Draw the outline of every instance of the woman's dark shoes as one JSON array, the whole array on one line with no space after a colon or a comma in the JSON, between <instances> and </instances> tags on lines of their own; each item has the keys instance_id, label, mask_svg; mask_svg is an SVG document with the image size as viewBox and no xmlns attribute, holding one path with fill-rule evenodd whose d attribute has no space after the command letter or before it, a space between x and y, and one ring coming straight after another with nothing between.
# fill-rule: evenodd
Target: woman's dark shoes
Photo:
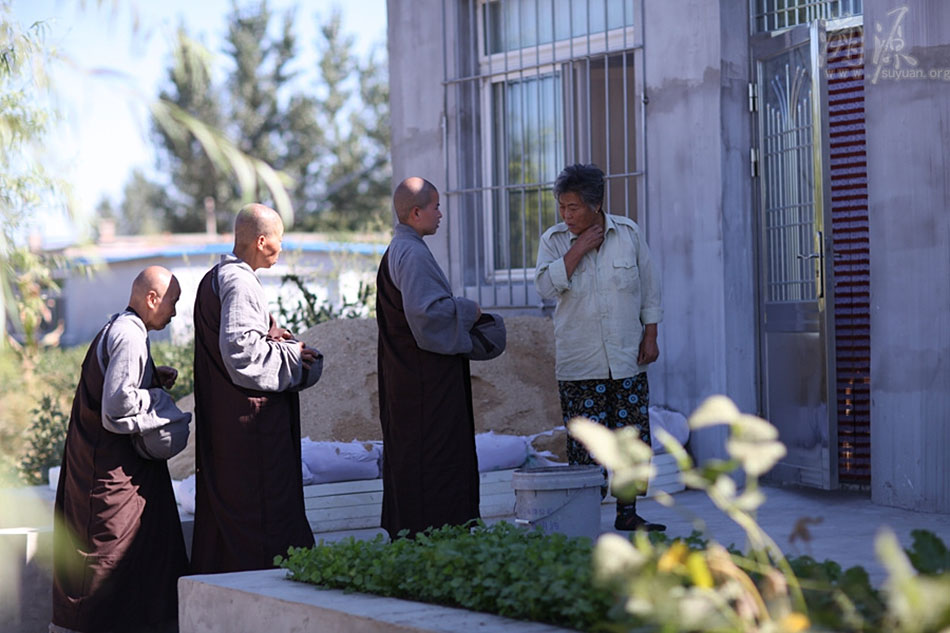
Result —
<instances>
[{"instance_id":1,"label":"woman's dark shoes","mask_svg":"<svg viewBox=\"0 0 950 633\"><path fill-rule=\"evenodd\" d=\"M618 514L615 520L614 528L619 531L631 531L639 529L647 531L666 531L666 525L662 524L649 522L644 519L635 513L625 514Z\"/></svg>"}]
</instances>

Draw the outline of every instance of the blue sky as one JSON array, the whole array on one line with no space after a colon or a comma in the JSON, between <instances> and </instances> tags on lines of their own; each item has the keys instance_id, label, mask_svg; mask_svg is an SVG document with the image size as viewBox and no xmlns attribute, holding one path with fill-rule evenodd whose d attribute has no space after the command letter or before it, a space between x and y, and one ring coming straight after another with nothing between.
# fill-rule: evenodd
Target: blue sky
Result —
<instances>
[{"instance_id":1,"label":"blue sky","mask_svg":"<svg viewBox=\"0 0 950 633\"><path fill-rule=\"evenodd\" d=\"M52 75L64 121L52 134L47 149L53 168L73 184L78 205L79 225L104 195L119 203L122 189L133 168L151 169L155 160L148 138L148 117L145 105L148 98L156 96L169 60L170 46L179 23L183 21L191 35L202 41L214 55L219 53L232 0L28 0L13 0L14 14L23 27L41 20L48 24L47 42L55 46L70 61ZM386 39L386 0L270 0L268 4L274 14L296 6L296 31L302 56L300 63L303 74L316 65L314 52L318 26L337 5L342 11L344 30L355 37L358 54L366 56L374 46L384 56ZM48 243L60 242L77 234L71 223L48 213L43 215L41 230ZM239 0L238 6L256 5L258 0Z\"/></svg>"}]
</instances>

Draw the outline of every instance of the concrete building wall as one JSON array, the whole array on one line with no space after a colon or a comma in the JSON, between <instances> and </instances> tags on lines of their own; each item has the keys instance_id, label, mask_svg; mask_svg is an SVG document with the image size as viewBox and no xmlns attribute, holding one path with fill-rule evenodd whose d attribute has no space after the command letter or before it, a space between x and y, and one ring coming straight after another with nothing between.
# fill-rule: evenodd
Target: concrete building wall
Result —
<instances>
[{"instance_id":1,"label":"concrete building wall","mask_svg":"<svg viewBox=\"0 0 950 633\"><path fill-rule=\"evenodd\" d=\"M756 329L755 224L748 156L752 125L746 103L750 71L747 2L695 0L644 0L647 115L647 206L641 218L664 282L665 319L660 328L661 357L650 373L653 403L689 412L711 393L726 393L743 411L759 411ZM947 464L950 447L950 191L947 177L950 130L950 3L922 0L865 0L866 56L866 105L871 258L872 496L875 502L920 510L950 512L950 481ZM442 13L437 10L420 19L411 0L388 1L394 182L410 174L423 174L444 188L443 121L450 141L457 114L452 103L443 120L443 68ZM443 229L429 244L457 287L459 262L449 260L452 226L460 224L449 206ZM699 458L721 454L722 430L694 436L691 445ZM447 2L448 43L454 42L453 2ZM877 50L893 35L891 51Z\"/></svg>"},{"instance_id":2,"label":"concrete building wall","mask_svg":"<svg viewBox=\"0 0 950 633\"><path fill-rule=\"evenodd\" d=\"M441 81L444 76L442 12L438 2L417 3L411 0L391 0L387 3L388 13L388 45L390 88L390 113L392 136L393 187L408 176L420 176L429 180L442 192L441 207L444 216L438 232L425 238L435 257L448 272L449 235L453 224L458 222L457 210L446 204L443 135L443 93Z\"/></svg>"},{"instance_id":3,"label":"concrete building wall","mask_svg":"<svg viewBox=\"0 0 950 633\"><path fill-rule=\"evenodd\" d=\"M219 260L220 255L203 254L189 257L180 255L144 257L100 264L88 274L75 275L64 281L62 295L65 328L60 343L68 346L85 344L91 341L110 315L122 310L128 303L130 289L135 276L147 266L158 265L166 267L178 278L182 292L176 307L177 314L166 329L150 333L151 340L184 343L193 337L193 309L199 283L208 270ZM281 283L284 275L295 274L305 278L308 291L317 296L319 302L326 301L338 305L344 297L354 300L359 281L374 283L380 255L359 255L350 253L288 251L282 253L280 262L272 268L258 271L272 310L277 317L277 297L281 297L289 308L295 306L301 295L294 285Z\"/></svg>"},{"instance_id":4,"label":"concrete building wall","mask_svg":"<svg viewBox=\"0 0 950 633\"><path fill-rule=\"evenodd\" d=\"M646 220L648 239L663 277L665 318L660 327L661 358L650 373L652 401L689 413L707 396L722 393L732 397L743 411L756 412L755 361L755 310L751 192L749 176L750 118L746 107L748 74L748 15L745 3L676 0L667 2L646 2L645 41L647 108L647 175L648 197ZM692 449L700 459L720 455L724 429L711 429L691 438Z\"/></svg>"},{"instance_id":5,"label":"concrete building wall","mask_svg":"<svg viewBox=\"0 0 950 633\"><path fill-rule=\"evenodd\" d=\"M663 279L665 318L660 327L660 359L650 372L652 402L689 413L707 396L725 392L745 411L757 411L754 277L751 196L748 161L751 126L746 106L748 74L748 6L728 0L645 0L645 86L647 97L647 206L641 220ZM445 21L449 45L442 51L442 12L433 10L421 20L410 0L389 0L389 51L394 183L411 174L427 175L441 189L444 166L442 121L444 65L454 69L454 47L457 3L447 2ZM457 236L451 227L461 225L451 205L438 235L426 239L458 291L460 287ZM721 454L722 429L707 431L693 438L692 447L701 458ZM444 121L450 143L460 114L451 103Z\"/></svg>"},{"instance_id":6,"label":"concrete building wall","mask_svg":"<svg viewBox=\"0 0 950 633\"><path fill-rule=\"evenodd\" d=\"M871 421L872 499L878 503L926 511L950 512L950 266L950 157L950 3L933 0L865 0L866 56L866 98L871 269ZM901 51L886 48L890 33L898 33L904 45Z\"/></svg>"}]
</instances>

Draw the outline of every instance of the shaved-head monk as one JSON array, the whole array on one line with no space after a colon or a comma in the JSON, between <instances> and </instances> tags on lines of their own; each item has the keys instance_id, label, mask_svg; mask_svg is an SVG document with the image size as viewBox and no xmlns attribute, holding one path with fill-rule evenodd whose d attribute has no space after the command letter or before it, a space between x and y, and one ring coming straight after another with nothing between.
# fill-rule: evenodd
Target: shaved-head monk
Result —
<instances>
[{"instance_id":1,"label":"shaved-head monk","mask_svg":"<svg viewBox=\"0 0 950 633\"><path fill-rule=\"evenodd\" d=\"M196 296L194 312L195 334L196 502L191 568L194 573L211 573L272 568L274 556L286 554L288 547L307 547L315 543L304 509L301 459L299 391L316 383L322 373L322 354L294 338L293 334L278 326L268 310L263 287L255 271L275 265L280 254L284 226L278 213L263 204L250 204L241 209L235 221L233 255L227 255L203 277Z\"/></svg>"},{"instance_id":2,"label":"shaved-head monk","mask_svg":"<svg viewBox=\"0 0 950 633\"><path fill-rule=\"evenodd\" d=\"M51 632L72 632L177 630L177 579L187 571L187 560L178 511L165 459L184 448L191 414L180 411L164 388L171 388L178 374L174 368L155 366L151 357L147 331L163 329L175 314L181 290L177 279L165 268L153 266L142 271L133 282L128 308L112 317L94 339L85 356L69 422L55 504L53 608Z\"/></svg>"},{"instance_id":3,"label":"shaved-head monk","mask_svg":"<svg viewBox=\"0 0 950 633\"><path fill-rule=\"evenodd\" d=\"M439 193L429 180L413 176L401 182L393 193L393 205L397 220L391 244L381 260L377 278L378 365L380 417L384 441L382 525L394 539L404 530L411 536L427 528L449 524L460 525L479 517L479 487L468 354L473 350L471 330L481 315L478 304L466 298L453 296L451 286L422 238L437 231L441 217Z\"/></svg>"}]
</instances>

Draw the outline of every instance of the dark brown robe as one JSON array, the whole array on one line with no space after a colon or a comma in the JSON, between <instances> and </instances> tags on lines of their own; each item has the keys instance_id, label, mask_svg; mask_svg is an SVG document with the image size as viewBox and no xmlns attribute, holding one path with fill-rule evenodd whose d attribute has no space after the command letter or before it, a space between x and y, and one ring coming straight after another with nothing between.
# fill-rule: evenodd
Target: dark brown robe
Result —
<instances>
[{"instance_id":1,"label":"dark brown robe","mask_svg":"<svg viewBox=\"0 0 950 633\"><path fill-rule=\"evenodd\" d=\"M273 392L256 391L233 384L222 358L219 346L221 303L211 283L218 270L216 265L204 277L199 285L194 308L195 360L196 505L191 565L192 573L213 573L272 568L275 555L286 555L289 547L308 547L314 544L312 532L305 514L302 479L299 395L295 391Z\"/></svg>"},{"instance_id":2,"label":"dark brown robe","mask_svg":"<svg viewBox=\"0 0 950 633\"><path fill-rule=\"evenodd\" d=\"M404 313L402 293L393 283L389 270L389 251L380 263L377 279L378 369L380 416L383 435L383 499L381 525L394 539L402 529L412 535L431 526L460 525L479 517L479 479L474 434L474 423L469 362L464 355L444 355L420 349L412 333Z\"/></svg>"},{"instance_id":3,"label":"dark brown robe","mask_svg":"<svg viewBox=\"0 0 950 633\"><path fill-rule=\"evenodd\" d=\"M141 458L134 449L129 436L110 432L101 424L101 403L104 378L95 351L103 334L101 330L86 353L72 408L55 503L53 603L52 622L61 627L86 633L140 631L168 627L177 631L177 579L187 571L187 557L175 498L166 462Z\"/></svg>"}]
</instances>

